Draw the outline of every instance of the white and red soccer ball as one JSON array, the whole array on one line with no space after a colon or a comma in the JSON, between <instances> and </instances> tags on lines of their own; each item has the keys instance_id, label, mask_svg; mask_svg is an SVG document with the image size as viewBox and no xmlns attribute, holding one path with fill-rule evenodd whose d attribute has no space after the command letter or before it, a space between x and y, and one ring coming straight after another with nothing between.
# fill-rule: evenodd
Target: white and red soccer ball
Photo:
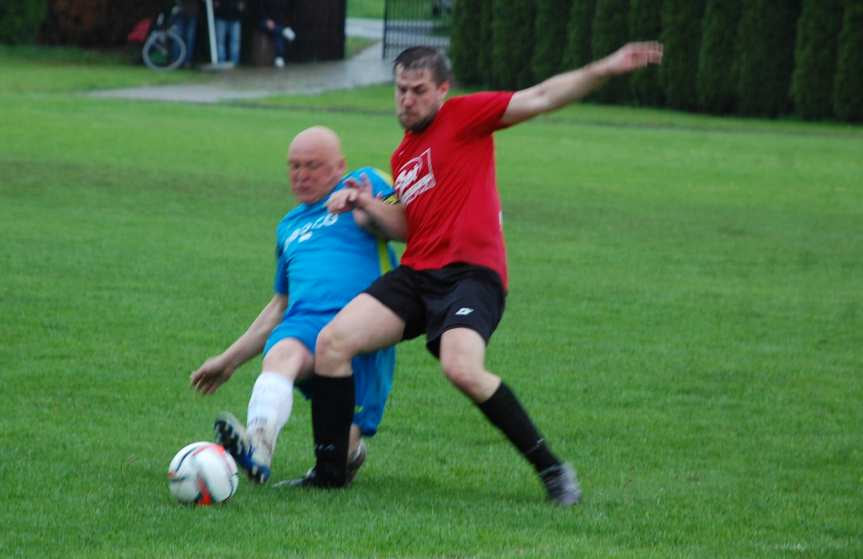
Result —
<instances>
[{"instance_id":1,"label":"white and red soccer ball","mask_svg":"<svg viewBox=\"0 0 863 559\"><path fill-rule=\"evenodd\" d=\"M208 505L226 501L235 493L239 482L239 477L235 461L220 445L209 442L196 442L183 447L170 462L168 476L170 492L178 501L189 504Z\"/></svg>"}]
</instances>

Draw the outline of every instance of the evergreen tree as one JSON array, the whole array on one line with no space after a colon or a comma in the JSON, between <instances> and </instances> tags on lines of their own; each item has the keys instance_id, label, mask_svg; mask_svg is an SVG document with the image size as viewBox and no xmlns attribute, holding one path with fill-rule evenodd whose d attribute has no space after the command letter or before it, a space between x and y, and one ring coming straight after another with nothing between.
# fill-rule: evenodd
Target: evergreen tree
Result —
<instances>
[{"instance_id":1,"label":"evergreen tree","mask_svg":"<svg viewBox=\"0 0 863 559\"><path fill-rule=\"evenodd\" d=\"M737 89L737 81L735 73L736 35L741 9L741 0L707 0L703 19L701 45L699 50L696 83L698 108L711 113L722 114L733 112L735 108Z\"/></svg>"},{"instance_id":2,"label":"evergreen tree","mask_svg":"<svg viewBox=\"0 0 863 559\"><path fill-rule=\"evenodd\" d=\"M629 38L634 41L659 40L661 34L662 0L631 0L629 14ZM659 66L651 66L633 73L629 78L631 97L636 104L642 105L661 106L663 102L663 93L659 78Z\"/></svg>"},{"instance_id":3,"label":"evergreen tree","mask_svg":"<svg viewBox=\"0 0 863 559\"><path fill-rule=\"evenodd\" d=\"M738 88L738 104L739 112L750 115L776 116L788 112L790 105L790 85L793 61L796 24L800 9L800 0L747 0L743 5L738 34L738 56L739 65Z\"/></svg>"},{"instance_id":4,"label":"evergreen tree","mask_svg":"<svg viewBox=\"0 0 863 559\"><path fill-rule=\"evenodd\" d=\"M628 36L628 16L629 0L597 0L595 10L591 36L591 50L593 59L601 58L613 52L625 44ZM594 94L595 98L602 102L619 103L627 100L628 87L626 75L613 78Z\"/></svg>"},{"instance_id":5,"label":"evergreen tree","mask_svg":"<svg viewBox=\"0 0 863 559\"><path fill-rule=\"evenodd\" d=\"M452 21L452 27L449 52L453 67L455 78L462 85L475 85L483 82L483 78L479 64L479 54L483 48L481 30L482 3L486 0L460 0L453 6Z\"/></svg>"},{"instance_id":6,"label":"evergreen tree","mask_svg":"<svg viewBox=\"0 0 863 559\"><path fill-rule=\"evenodd\" d=\"M843 0L804 0L800 17L798 21L794 69L792 75L791 93L797 113L805 118L814 119L833 116L833 89L837 60L838 37L841 27L843 15Z\"/></svg>"},{"instance_id":7,"label":"evergreen tree","mask_svg":"<svg viewBox=\"0 0 863 559\"><path fill-rule=\"evenodd\" d=\"M567 28L569 11L571 0L537 0L536 5L535 28L535 44L532 57L533 81L537 83L561 71L561 63L567 36Z\"/></svg>"},{"instance_id":8,"label":"evergreen tree","mask_svg":"<svg viewBox=\"0 0 863 559\"><path fill-rule=\"evenodd\" d=\"M842 23L843 13L843 0L804 0L800 17L798 21L794 68L792 75L791 93L797 114L805 118L814 119L829 117L833 115L833 88L837 62L838 38Z\"/></svg>"},{"instance_id":9,"label":"evergreen tree","mask_svg":"<svg viewBox=\"0 0 863 559\"><path fill-rule=\"evenodd\" d=\"M660 79L663 87L667 106L679 109L692 109L696 107L696 80L704 0L663 0L661 41L664 46L663 62L660 68Z\"/></svg>"},{"instance_id":10,"label":"evergreen tree","mask_svg":"<svg viewBox=\"0 0 863 559\"><path fill-rule=\"evenodd\" d=\"M857 0L847 0L839 39L837 66L834 89L834 110L837 117L848 121L863 121L863 1Z\"/></svg>"},{"instance_id":11,"label":"evergreen tree","mask_svg":"<svg viewBox=\"0 0 863 559\"><path fill-rule=\"evenodd\" d=\"M481 23L479 32L481 39L478 57L479 72L481 77L481 84L488 85L492 83L493 53L494 36L493 31L493 18L492 16L495 0L482 0L481 11Z\"/></svg>"},{"instance_id":12,"label":"evergreen tree","mask_svg":"<svg viewBox=\"0 0 863 559\"><path fill-rule=\"evenodd\" d=\"M47 13L47 0L21 0L17 2L11 2L7 1L0 4L0 44L25 44L35 42L38 33Z\"/></svg>"},{"instance_id":13,"label":"evergreen tree","mask_svg":"<svg viewBox=\"0 0 863 559\"><path fill-rule=\"evenodd\" d=\"M565 70L579 68L592 61L591 44L591 29L593 21L596 0L572 0L567 28L567 40L561 68Z\"/></svg>"},{"instance_id":14,"label":"evergreen tree","mask_svg":"<svg viewBox=\"0 0 863 559\"><path fill-rule=\"evenodd\" d=\"M492 19L493 35L492 84L495 88L517 90L532 85L532 73L531 64L534 28L534 2L530 0L494 0Z\"/></svg>"}]
</instances>

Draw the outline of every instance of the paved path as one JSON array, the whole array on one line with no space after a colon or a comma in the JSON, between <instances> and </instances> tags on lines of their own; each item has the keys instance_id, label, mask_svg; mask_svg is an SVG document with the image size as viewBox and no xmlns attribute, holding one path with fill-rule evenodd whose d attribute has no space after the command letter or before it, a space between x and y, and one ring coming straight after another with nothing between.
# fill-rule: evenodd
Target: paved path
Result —
<instances>
[{"instance_id":1,"label":"paved path","mask_svg":"<svg viewBox=\"0 0 863 559\"><path fill-rule=\"evenodd\" d=\"M205 84L174 85L154 86L97 91L89 94L98 97L202 103L213 103L235 100L244 100L290 94L312 94L327 90L342 89L391 82L391 64L382 58L382 43L378 42L348 60L316 63L289 64L284 68L241 68L214 74L212 80ZM382 37L383 28L381 20L349 19L346 25L346 35L375 39Z\"/></svg>"},{"instance_id":2,"label":"paved path","mask_svg":"<svg viewBox=\"0 0 863 559\"><path fill-rule=\"evenodd\" d=\"M347 18L345 30L347 36L370 38L383 40L383 19L352 18Z\"/></svg>"}]
</instances>

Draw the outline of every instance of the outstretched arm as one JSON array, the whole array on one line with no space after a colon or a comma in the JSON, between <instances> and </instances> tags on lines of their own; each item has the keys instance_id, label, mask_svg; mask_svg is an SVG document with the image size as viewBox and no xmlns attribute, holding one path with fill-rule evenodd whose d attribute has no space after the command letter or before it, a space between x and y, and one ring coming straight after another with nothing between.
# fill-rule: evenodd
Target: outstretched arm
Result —
<instances>
[{"instance_id":1,"label":"outstretched arm","mask_svg":"<svg viewBox=\"0 0 863 559\"><path fill-rule=\"evenodd\" d=\"M210 394L214 392L223 384L228 381L238 367L261 352L268 336L279 323L288 304L288 296L277 293L265 307L245 332L236 340L221 354L209 358L191 375L190 382L195 389L204 394Z\"/></svg>"},{"instance_id":2,"label":"outstretched arm","mask_svg":"<svg viewBox=\"0 0 863 559\"><path fill-rule=\"evenodd\" d=\"M656 42L637 42L628 44L606 57L591 63L579 69L556 75L532 87L516 92L513 96L507 109L500 120L503 125L513 125L544 113L550 112L583 98L601 86L611 77L628 73L651 64L660 64L662 57L662 45Z\"/></svg>"}]
</instances>

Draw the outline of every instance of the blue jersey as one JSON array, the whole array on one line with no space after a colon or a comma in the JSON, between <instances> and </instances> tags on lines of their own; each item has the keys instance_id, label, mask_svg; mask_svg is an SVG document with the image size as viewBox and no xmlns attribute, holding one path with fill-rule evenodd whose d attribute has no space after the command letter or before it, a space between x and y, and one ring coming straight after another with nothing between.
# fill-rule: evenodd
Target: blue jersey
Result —
<instances>
[{"instance_id":1,"label":"blue jersey","mask_svg":"<svg viewBox=\"0 0 863 559\"><path fill-rule=\"evenodd\" d=\"M300 204L283 217L276 229L276 248L277 266L274 284L275 292L289 296L285 317L300 314L336 313L378 277L396 265L395 254L389 245L357 225L351 212L331 215L325 207L327 197L314 204ZM359 180L364 173L371 183L373 194L377 197L394 200L394 192L391 186L391 180L385 173L371 167L364 167L347 174L331 192L345 188L345 179L352 178Z\"/></svg>"}]
</instances>

